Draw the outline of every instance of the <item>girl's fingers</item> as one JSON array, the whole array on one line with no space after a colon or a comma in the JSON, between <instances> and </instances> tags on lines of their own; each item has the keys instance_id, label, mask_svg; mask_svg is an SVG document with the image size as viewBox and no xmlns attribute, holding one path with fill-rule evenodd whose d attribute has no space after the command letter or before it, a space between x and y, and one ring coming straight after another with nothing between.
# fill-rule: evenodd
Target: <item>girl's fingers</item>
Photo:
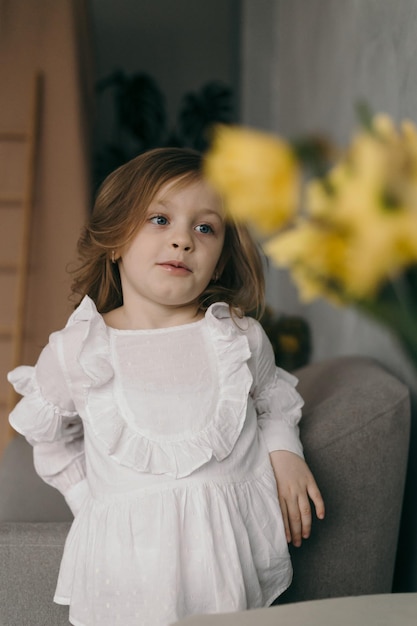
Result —
<instances>
[{"instance_id":1,"label":"girl's fingers","mask_svg":"<svg viewBox=\"0 0 417 626\"><path fill-rule=\"evenodd\" d=\"M321 493L316 484L314 486L308 489L309 496L314 504L316 513L318 519L323 519L325 516L325 505Z\"/></svg>"},{"instance_id":2,"label":"girl's fingers","mask_svg":"<svg viewBox=\"0 0 417 626\"><path fill-rule=\"evenodd\" d=\"M300 496L299 501L299 508L301 520L302 536L303 539L306 539L310 536L312 523L312 516L310 503L307 494L304 496Z\"/></svg>"},{"instance_id":3,"label":"girl's fingers","mask_svg":"<svg viewBox=\"0 0 417 626\"><path fill-rule=\"evenodd\" d=\"M299 547L302 541L302 518L300 509L297 497L289 503L287 501L289 524L290 528L291 540L294 546Z\"/></svg>"},{"instance_id":4,"label":"girl's fingers","mask_svg":"<svg viewBox=\"0 0 417 626\"><path fill-rule=\"evenodd\" d=\"M288 512L286 502L283 498L279 498L279 501L283 520L286 538L287 542L291 542L292 537L291 536L291 532L289 523Z\"/></svg>"}]
</instances>

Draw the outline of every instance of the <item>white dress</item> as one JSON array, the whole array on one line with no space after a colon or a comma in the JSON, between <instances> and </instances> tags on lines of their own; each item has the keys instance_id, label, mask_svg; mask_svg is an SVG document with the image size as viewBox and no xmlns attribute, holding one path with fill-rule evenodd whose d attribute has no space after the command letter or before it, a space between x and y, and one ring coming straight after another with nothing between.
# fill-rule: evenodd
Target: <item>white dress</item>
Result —
<instances>
[{"instance_id":1,"label":"white dress","mask_svg":"<svg viewBox=\"0 0 417 626\"><path fill-rule=\"evenodd\" d=\"M269 605L291 582L292 570L268 450L285 449L303 455L297 427L303 402L294 388L297 380L275 366L272 349L259 323L251 319L231 320L227 304L212 304L202 320L181 326L149 330L122 331L109 328L87 296L61 331L52 334L35 367L21 366L9 374L9 380L24 397L10 415L10 423L34 445L34 462L39 475L62 492L76 515L65 545L54 601L70 605L70 622L77 626L166 626L190 614L236 611Z\"/></svg>"}]
</instances>

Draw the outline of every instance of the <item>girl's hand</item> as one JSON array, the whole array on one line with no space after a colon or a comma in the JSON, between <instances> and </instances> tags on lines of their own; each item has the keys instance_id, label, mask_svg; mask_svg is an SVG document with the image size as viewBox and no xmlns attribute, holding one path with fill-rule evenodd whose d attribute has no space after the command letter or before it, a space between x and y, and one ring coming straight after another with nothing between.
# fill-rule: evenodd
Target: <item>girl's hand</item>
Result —
<instances>
[{"instance_id":1,"label":"girl's hand","mask_svg":"<svg viewBox=\"0 0 417 626\"><path fill-rule=\"evenodd\" d=\"M314 504L317 517L322 520L325 515L325 507L320 491L312 474L306 463L300 456L288 451L279 450L269 453L277 484L279 501L283 517L287 541L292 542L294 546L299 547L303 539L307 539L310 535L312 522L312 515L309 497Z\"/></svg>"}]
</instances>

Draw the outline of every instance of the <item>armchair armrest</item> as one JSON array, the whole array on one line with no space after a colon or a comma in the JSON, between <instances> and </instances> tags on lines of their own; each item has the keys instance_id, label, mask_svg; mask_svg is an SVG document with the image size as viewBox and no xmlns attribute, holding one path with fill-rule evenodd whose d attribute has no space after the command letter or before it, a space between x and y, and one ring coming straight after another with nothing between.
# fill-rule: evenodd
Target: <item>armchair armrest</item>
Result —
<instances>
[{"instance_id":1,"label":"armchair armrest","mask_svg":"<svg viewBox=\"0 0 417 626\"><path fill-rule=\"evenodd\" d=\"M298 389L306 401L300 426L306 459L321 489L326 505L326 518L322 521L313 520L312 536L298 549L291 548L294 571L293 583L280 599L280 603L352 595L378 594L390 592L392 588L407 466L410 428L410 401L408 388L373 360L362 357L340 357L307 366L295 372L300 381Z\"/></svg>"}]
</instances>

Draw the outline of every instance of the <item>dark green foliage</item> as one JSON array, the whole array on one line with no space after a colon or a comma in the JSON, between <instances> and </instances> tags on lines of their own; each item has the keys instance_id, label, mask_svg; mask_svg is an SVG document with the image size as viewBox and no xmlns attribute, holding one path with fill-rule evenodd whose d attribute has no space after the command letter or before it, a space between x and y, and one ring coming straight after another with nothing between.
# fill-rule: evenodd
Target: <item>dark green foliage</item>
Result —
<instances>
[{"instance_id":1,"label":"dark green foliage","mask_svg":"<svg viewBox=\"0 0 417 626\"><path fill-rule=\"evenodd\" d=\"M232 97L230 88L217 81L213 81L204 86L199 92L195 93L191 92L186 94L183 99L183 107L179 114L179 132L184 145L188 146L200 151L207 150L209 143L209 133L212 126L216 123L230 124L233 120Z\"/></svg>"},{"instance_id":2,"label":"dark green foliage","mask_svg":"<svg viewBox=\"0 0 417 626\"><path fill-rule=\"evenodd\" d=\"M146 73L138 73L128 76L121 71L116 71L98 83L97 90L99 94L111 87L114 91L115 117L115 127L113 140L99 153L95 155L95 188L114 169L146 150L163 146L189 147L204 152L209 146L211 126L217 123L227 124L233 122L233 101L231 89L219 81L212 81L206 84L197 92L189 92L184 95L175 128L168 128L165 97L154 79Z\"/></svg>"}]
</instances>

